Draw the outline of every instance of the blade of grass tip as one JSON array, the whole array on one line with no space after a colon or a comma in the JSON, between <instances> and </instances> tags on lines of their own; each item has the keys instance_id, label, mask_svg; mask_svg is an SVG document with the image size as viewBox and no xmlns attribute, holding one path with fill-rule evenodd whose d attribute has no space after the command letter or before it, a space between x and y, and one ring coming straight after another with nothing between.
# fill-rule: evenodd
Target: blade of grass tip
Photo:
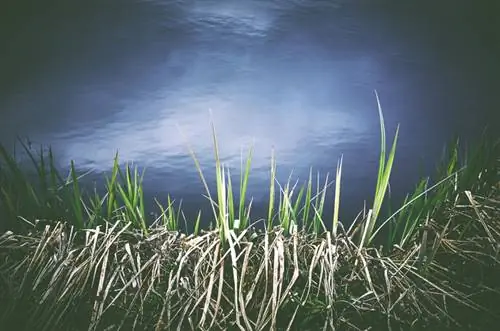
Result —
<instances>
[{"instance_id":1,"label":"blade of grass tip","mask_svg":"<svg viewBox=\"0 0 500 331\"><path fill-rule=\"evenodd\" d=\"M386 166L385 167L386 157L386 140L385 123L383 114L379 98L377 92L375 91L377 101L377 105L379 114L379 121L381 137L381 146L379 158L379 165L377 179L376 188L376 192L380 192L381 186L382 188L382 183Z\"/></svg>"},{"instance_id":2,"label":"blade of grass tip","mask_svg":"<svg viewBox=\"0 0 500 331\"><path fill-rule=\"evenodd\" d=\"M225 244L228 234L229 236L229 225L227 221L226 215L227 211L226 196L226 178L224 168L221 164L217 139L216 135L215 124L211 120L212 131L212 135L214 147L215 160L216 164L216 177L217 195L218 199L217 204L218 204L219 212L217 218L218 227L221 241Z\"/></svg>"},{"instance_id":3,"label":"blade of grass tip","mask_svg":"<svg viewBox=\"0 0 500 331\"><path fill-rule=\"evenodd\" d=\"M168 205L167 210L168 210L167 227L168 230L173 231L178 230L178 225L176 222L174 211L173 203L171 199L170 194L168 194L167 197L167 201Z\"/></svg>"},{"instance_id":4,"label":"blade of grass tip","mask_svg":"<svg viewBox=\"0 0 500 331\"><path fill-rule=\"evenodd\" d=\"M391 150L386 164L385 158L386 150L385 126L382 109L380 103L377 92L375 90L379 115L381 132L381 146L378 175L372 214L370 218L366 220L367 234L366 238L370 241L362 244L368 244L371 240L374 227L383 202L389 181L395 154L399 130L399 124L397 127Z\"/></svg>"},{"instance_id":5,"label":"blade of grass tip","mask_svg":"<svg viewBox=\"0 0 500 331\"><path fill-rule=\"evenodd\" d=\"M225 193L224 189L225 183L225 177L224 168L221 167L220 161L216 155L216 187L217 197L218 213L217 222L220 226L224 219L225 203L225 198L224 200Z\"/></svg>"},{"instance_id":6,"label":"blade of grass tip","mask_svg":"<svg viewBox=\"0 0 500 331\"><path fill-rule=\"evenodd\" d=\"M126 172L125 170L126 176L126 180L127 196L130 201L132 205L132 210L131 208L130 212L133 213L135 209L133 208L136 204L136 195L134 190L133 189L134 185L132 181L131 166L127 162L126 167ZM134 170L134 182L135 180L135 172Z\"/></svg>"},{"instance_id":7,"label":"blade of grass tip","mask_svg":"<svg viewBox=\"0 0 500 331\"><path fill-rule=\"evenodd\" d=\"M381 135L381 149L379 159L379 166L377 180L376 188L380 187L383 174L385 167L386 144L385 127L384 119L381 105L379 97L377 91L375 90L374 92L375 94L379 116L380 127Z\"/></svg>"},{"instance_id":8,"label":"blade of grass tip","mask_svg":"<svg viewBox=\"0 0 500 331\"><path fill-rule=\"evenodd\" d=\"M335 178L336 183L335 190L334 207L334 211L332 229L333 236L336 237L337 235L337 230L339 219L340 195L341 180L342 166L343 156L341 156L340 160L337 165L336 180Z\"/></svg>"},{"instance_id":9,"label":"blade of grass tip","mask_svg":"<svg viewBox=\"0 0 500 331\"><path fill-rule=\"evenodd\" d=\"M229 228L232 229L234 228L235 215L234 204L234 200L232 184L230 172L229 167L227 170L227 200L228 216Z\"/></svg>"},{"instance_id":10,"label":"blade of grass tip","mask_svg":"<svg viewBox=\"0 0 500 331\"><path fill-rule=\"evenodd\" d=\"M271 160L270 188L269 203L267 226L268 230L271 230L273 225L273 212L275 201L275 191L276 169L276 165L275 154L274 149L272 149Z\"/></svg>"},{"instance_id":11,"label":"blade of grass tip","mask_svg":"<svg viewBox=\"0 0 500 331\"><path fill-rule=\"evenodd\" d=\"M199 232L199 228L201 217L201 210L199 210L197 218L195 222L194 233L195 236L198 236Z\"/></svg>"},{"instance_id":12,"label":"blade of grass tip","mask_svg":"<svg viewBox=\"0 0 500 331\"><path fill-rule=\"evenodd\" d=\"M379 215L382 204L384 200L385 194L388 186L394 160L399 130L399 124L398 126L395 135L393 143L389 156L386 167L384 170L383 180L380 189L379 194L377 198L374 210L374 214L372 219L373 221L371 225L369 234L371 235L373 228L375 225ZM374 238L370 237L370 241Z\"/></svg>"},{"instance_id":13,"label":"blade of grass tip","mask_svg":"<svg viewBox=\"0 0 500 331\"><path fill-rule=\"evenodd\" d=\"M217 180L218 205L219 207L219 231L222 242L225 244L228 238L229 234L229 226L226 215L228 215L226 199L227 194L226 189L226 179L224 167L220 166L218 173Z\"/></svg>"},{"instance_id":14,"label":"blade of grass tip","mask_svg":"<svg viewBox=\"0 0 500 331\"><path fill-rule=\"evenodd\" d=\"M253 146L251 146L248 154L246 160L246 164L244 174L242 171L240 178L240 190L239 213L239 218L241 222L241 228L246 228L248 224L248 219L245 215L245 206L246 194L248 185L248 181L251 167L251 162L253 155Z\"/></svg>"}]
</instances>

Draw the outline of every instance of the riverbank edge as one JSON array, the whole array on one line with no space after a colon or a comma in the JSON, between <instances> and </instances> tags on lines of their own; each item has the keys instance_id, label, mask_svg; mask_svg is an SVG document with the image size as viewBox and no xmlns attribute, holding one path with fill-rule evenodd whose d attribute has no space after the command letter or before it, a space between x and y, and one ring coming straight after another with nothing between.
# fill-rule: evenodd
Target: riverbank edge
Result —
<instances>
[{"instance_id":1,"label":"riverbank edge","mask_svg":"<svg viewBox=\"0 0 500 331\"><path fill-rule=\"evenodd\" d=\"M50 330L55 327L78 330L153 329L215 329L272 330L315 328L367 329L454 328L474 329L480 324L496 323L500 311L489 303L497 301L500 290L495 280L500 276L498 255L500 238L500 143L483 139L476 150L460 159L458 141L449 148L434 180L422 179L400 208L386 217L381 212L395 155L398 129L391 148L386 150L383 117L379 107L381 122L381 149L378 176L373 205L363 210L348 229L338 220L342 159L338 163L334 181L312 189L312 175L301 189L289 182L282 186L275 183L275 159L271 166L269 217L264 223L264 229L255 228L250 221L250 204L246 203L245 194L252 153L250 149L239 183L240 197L235 199L231 177L219 158L214 128L217 188L213 198L194 154L193 158L212 203L215 231L196 228L193 234L179 232L180 208L176 211L169 200L161 218L151 226L145 224L141 174L128 166L121 172L117 156L111 177L106 179L108 191L105 197L94 196L84 203L74 164L66 181L54 170L52 153L31 158L39 174L40 184L32 184L4 148L0 149L3 162L0 171L2 214L13 226L0 237L0 292L3 307L0 322L18 329ZM334 186L334 214L328 229L322 216L326 192L333 182ZM55 217L22 216L23 210L48 215L52 212L62 213Z\"/></svg>"},{"instance_id":2,"label":"riverbank edge","mask_svg":"<svg viewBox=\"0 0 500 331\"><path fill-rule=\"evenodd\" d=\"M0 238L2 325L9 325L18 330L38 329L97 330L116 330L120 322L123 330L189 330L252 330L263 329L284 330L325 329L362 330L369 328L377 330L442 329L477 330L486 329L499 321L500 311L495 303L500 297L498 248L500 241L500 191L490 196L474 195L468 191L462 193L455 204L449 204L439 219L430 218L418 241L403 250L393 248L389 253L374 247L361 248L342 231L333 239L330 232L317 235L301 231L287 236L283 228L277 227L268 232L248 229L240 233L232 233L234 242L225 249L218 230L203 232L196 236L166 230L162 227L151 228L148 236L135 229L117 223L91 229L78 230L64 222L48 225L26 234L4 233Z\"/></svg>"}]
</instances>

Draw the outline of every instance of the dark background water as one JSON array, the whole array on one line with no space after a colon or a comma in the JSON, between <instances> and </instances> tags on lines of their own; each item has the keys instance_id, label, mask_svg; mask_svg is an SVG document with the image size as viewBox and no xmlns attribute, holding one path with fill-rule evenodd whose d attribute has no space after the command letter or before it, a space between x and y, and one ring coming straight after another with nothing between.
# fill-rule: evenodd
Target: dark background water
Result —
<instances>
[{"instance_id":1,"label":"dark background water","mask_svg":"<svg viewBox=\"0 0 500 331\"><path fill-rule=\"evenodd\" d=\"M334 173L338 157L344 156L343 193L344 218L349 218L373 197L379 150L379 121L373 89L380 95L390 141L398 123L402 126L392 182L393 191L402 194L410 190L420 176L431 172L445 144L457 134L465 140L474 139L487 123L494 129L500 117L500 27L496 19L499 7L495 1L312 1L285 0L237 1L133 1L129 0L69 1L20 1L2 1L0 13L0 142L11 147L17 136L28 136L34 144L52 145L61 169L73 159L80 170L93 169L96 175L110 169L116 150L124 161L133 161L141 167L146 167L145 186L148 197L157 196L163 200L168 192L192 211L201 207L203 189L179 127L195 151L209 179L213 179L213 156L209 108L217 130L222 158L236 174L240 164L240 154L252 144L255 148L250 187L256 210L266 208L271 148L276 150L279 177L282 183L294 169L293 176L305 181L311 165L315 171Z\"/></svg>"}]
</instances>

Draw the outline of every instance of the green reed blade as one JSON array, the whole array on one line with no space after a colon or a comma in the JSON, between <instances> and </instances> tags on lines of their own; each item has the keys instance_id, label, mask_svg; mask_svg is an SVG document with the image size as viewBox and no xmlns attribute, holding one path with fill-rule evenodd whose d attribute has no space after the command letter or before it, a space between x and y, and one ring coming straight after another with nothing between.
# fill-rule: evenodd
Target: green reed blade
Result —
<instances>
[{"instance_id":1,"label":"green reed blade","mask_svg":"<svg viewBox=\"0 0 500 331\"><path fill-rule=\"evenodd\" d=\"M336 237L339 220L340 197L341 178L342 170L342 164L343 158L342 155L339 161L338 160L335 182L336 183L335 188L334 209L332 225L332 232L334 237Z\"/></svg>"},{"instance_id":2,"label":"green reed blade","mask_svg":"<svg viewBox=\"0 0 500 331\"><path fill-rule=\"evenodd\" d=\"M271 230L273 226L273 216L275 200L275 192L276 170L276 163L274 149L272 151L271 158L271 162L270 183L269 204L268 212L267 227L268 230Z\"/></svg>"},{"instance_id":3,"label":"green reed blade","mask_svg":"<svg viewBox=\"0 0 500 331\"><path fill-rule=\"evenodd\" d=\"M241 224L241 228L244 229L247 227L249 220L249 216L246 215L245 210L245 206L246 196L248 184L249 176L251 168L251 163L253 155L253 145L249 150L246 160L245 170L240 172L240 191L239 210L239 214L238 216L240 220ZM242 171L243 169L242 165L241 167Z\"/></svg>"}]
</instances>

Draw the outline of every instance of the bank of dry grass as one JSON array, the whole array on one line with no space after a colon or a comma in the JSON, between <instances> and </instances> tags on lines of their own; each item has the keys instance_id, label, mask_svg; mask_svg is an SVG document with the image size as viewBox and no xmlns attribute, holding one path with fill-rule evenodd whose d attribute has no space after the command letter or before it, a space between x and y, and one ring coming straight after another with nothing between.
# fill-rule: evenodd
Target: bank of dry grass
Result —
<instances>
[{"instance_id":1,"label":"bank of dry grass","mask_svg":"<svg viewBox=\"0 0 500 331\"><path fill-rule=\"evenodd\" d=\"M0 249L3 307L0 321L17 329L59 330L132 330L223 330L230 329L253 330L379 329L396 330L420 327L427 329L463 326L473 321L475 329L482 323L493 323L500 310L493 303L500 298L498 249L500 241L500 202L497 195L483 197L464 192L455 203L446 206L439 219L429 219L426 227L407 250L394 249L387 253L373 247L361 247L342 229L334 239L329 231L321 235L298 231L287 236L279 226L268 232L249 229L238 234L231 232L233 243L225 249L217 230L188 236L159 227L150 229L148 237L133 228L115 223L93 229L78 230L64 223L41 226L27 234L5 233L0 239Z\"/></svg>"}]
</instances>

